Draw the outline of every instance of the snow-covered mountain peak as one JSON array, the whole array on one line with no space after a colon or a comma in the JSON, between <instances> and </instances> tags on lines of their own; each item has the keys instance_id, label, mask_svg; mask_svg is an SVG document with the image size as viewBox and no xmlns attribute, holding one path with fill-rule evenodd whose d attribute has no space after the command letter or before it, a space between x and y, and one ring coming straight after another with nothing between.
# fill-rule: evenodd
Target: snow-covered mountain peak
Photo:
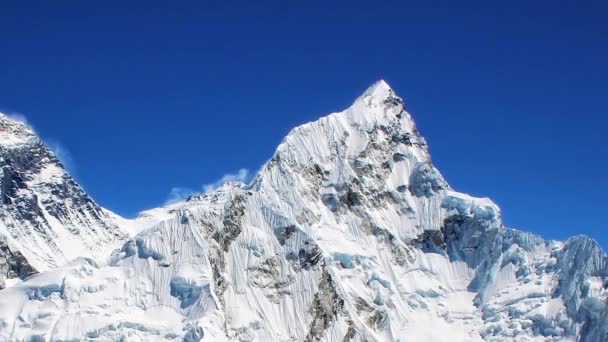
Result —
<instances>
[{"instance_id":1,"label":"snow-covered mountain peak","mask_svg":"<svg viewBox=\"0 0 608 342\"><path fill-rule=\"evenodd\" d=\"M386 149L382 152L388 153L393 150L408 149L424 162L430 162L430 158L425 141L418 133L411 115L405 110L403 101L390 87L385 81L381 80L370 87L354 101L352 105L344 111L331 114L320 119L294 128L285 138L277 150L278 154L286 152L294 155L298 154L300 158L326 159L329 153L337 153L338 149L350 156L357 155L370 144L378 143L385 141L389 143L379 147Z\"/></svg>"},{"instance_id":2,"label":"snow-covered mountain peak","mask_svg":"<svg viewBox=\"0 0 608 342\"><path fill-rule=\"evenodd\" d=\"M14 340L259 341L539 341L567 341L604 342L608 336L608 258L596 243L577 236L562 244L502 226L500 208L490 200L455 192L431 163L428 147L397 94L382 80L363 93L349 108L291 130L249 186L231 182L210 193L142 213L135 221L120 223L146 229L116 249L106 263L83 258L0 291L0 329L0 339Z\"/></svg>"},{"instance_id":3,"label":"snow-covered mountain peak","mask_svg":"<svg viewBox=\"0 0 608 342\"><path fill-rule=\"evenodd\" d=\"M0 112L0 146L10 148L24 144L30 143L34 143L38 140L32 128L22 121L12 118Z\"/></svg>"},{"instance_id":4,"label":"snow-covered mountain peak","mask_svg":"<svg viewBox=\"0 0 608 342\"><path fill-rule=\"evenodd\" d=\"M404 111L404 102L384 80L380 80L368 88L362 95L358 97L350 107L339 115L343 116L354 124L367 130L376 128L380 124L388 124L403 119L409 122L406 130L413 131L414 127L413 121L409 114Z\"/></svg>"},{"instance_id":5,"label":"snow-covered mountain peak","mask_svg":"<svg viewBox=\"0 0 608 342\"><path fill-rule=\"evenodd\" d=\"M41 271L58 266L78 256L100 257L106 254L127 236L113 221L116 216L100 208L68 173L55 155L26 123L2 114L0 118L0 288L4 287L4 281L15 277L22 278L36 271ZM19 260L19 266L12 261Z\"/></svg>"},{"instance_id":6,"label":"snow-covered mountain peak","mask_svg":"<svg viewBox=\"0 0 608 342\"><path fill-rule=\"evenodd\" d=\"M371 85L359 98L359 99L368 97L373 98L380 99L378 100L382 101L395 93L388 83L384 80L379 80Z\"/></svg>"}]
</instances>

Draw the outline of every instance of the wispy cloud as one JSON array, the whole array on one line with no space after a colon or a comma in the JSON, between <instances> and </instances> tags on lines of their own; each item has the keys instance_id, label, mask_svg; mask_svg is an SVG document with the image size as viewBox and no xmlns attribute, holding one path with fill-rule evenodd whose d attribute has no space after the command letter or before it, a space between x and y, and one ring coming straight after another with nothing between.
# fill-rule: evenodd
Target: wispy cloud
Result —
<instances>
[{"instance_id":1,"label":"wispy cloud","mask_svg":"<svg viewBox=\"0 0 608 342\"><path fill-rule=\"evenodd\" d=\"M61 162L66 169L71 172L75 172L75 164L70 152L59 140L52 138L48 138L40 137L48 148L50 149ZM16 112L12 112L5 115L11 119L25 124L37 134L36 130L25 115L21 113Z\"/></svg>"},{"instance_id":2,"label":"wispy cloud","mask_svg":"<svg viewBox=\"0 0 608 342\"><path fill-rule=\"evenodd\" d=\"M196 190L191 188L185 187L173 187L170 191L168 196L165 202L165 205L169 205L186 199L191 196L203 193L206 194L210 193L223 185L228 182L241 182L246 183L249 179L250 173L248 169L243 168L234 173L229 173L224 175L216 181L202 185L201 190Z\"/></svg>"},{"instance_id":3,"label":"wispy cloud","mask_svg":"<svg viewBox=\"0 0 608 342\"><path fill-rule=\"evenodd\" d=\"M242 182L247 182L249 175L249 169L242 168L236 173L231 173L223 175L220 179L212 183L206 184L203 185L203 193L209 193L216 189L220 187L224 184L228 182L233 182L237 181Z\"/></svg>"},{"instance_id":4,"label":"wispy cloud","mask_svg":"<svg viewBox=\"0 0 608 342\"><path fill-rule=\"evenodd\" d=\"M32 127L29 123L26 116L20 113L15 112L13 113L6 114L6 116L13 120L21 122L31 127Z\"/></svg>"},{"instance_id":5,"label":"wispy cloud","mask_svg":"<svg viewBox=\"0 0 608 342\"><path fill-rule=\"evenodd\" d=\"M69 150L60 142L52 138L46 138L48 139L43 139L45 143L48 147L55 155L61 162L66 169L71 172L75 172L75 164L71 154Z\"/></svg>"},{"instance_id":6,"label":"wispy cloud","mask_svg":"<svg viewBox=\"0 0 608 342\"><path fill-rule=\"evenodd\" d=\"M170 192L165 202L165 205L169 205L184 200L189 197L197 194L201 192L189 188L183 187L173 187L170 191Z\"/></svg>"}]
</instances>

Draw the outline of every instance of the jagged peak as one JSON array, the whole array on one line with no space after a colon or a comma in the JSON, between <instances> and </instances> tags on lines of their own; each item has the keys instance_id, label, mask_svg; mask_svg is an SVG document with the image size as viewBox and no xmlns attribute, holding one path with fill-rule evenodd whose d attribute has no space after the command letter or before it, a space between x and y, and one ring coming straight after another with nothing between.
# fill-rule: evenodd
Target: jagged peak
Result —
<instances>
[{"instance_id":1,"label":"jagged peak","mask_svg":"<svg viewBox=\"0 0 608 342\"><path fill-rule=\"evenodd\" d=\"M412 117L404 108L403 101L384 80L379 80L369 87L346 109L323 116L318 119L293 128L285 137L270 160L262 167L252 183L253 188L259 185L260 179L269 167L277 161L286 157L303 165L314 162L321 164L334 160L333 154L342 160L336 168L341 170L345 166L344 161L352 159L361 154L371 140L376 144L381 140L387 143L378 145L388 155L399 153L413 156L420 162L427 163L430 159L425 139L419 135Z\"/></svg>"},{"instance_id":2,"label":"jagged peak","mask_svg":"<svg viewBox=\"0 0 608 342\"><path fill-rule=\"evenodd\" d=\"M26 143L36 141L37 137L33 129L22 119L2 113L0 113L0 146L11 147L17 146Z\"/></svg>"},{"instance_id":3,"label":"jagged peak","mask_svg":"<svg viewBox=\"0 0 608 342\"><path fill-rule=\"evenodd\" d=\"M385 97L390 95L394 92L390 86L385 80L382 79L377 81L368 88L362 95L362 97L369 96L377 96L381 97L383 96Z\"/></svg>"},{"instance_id":4,"label":"jagged peak","mask_svg":"<svg viewBox=\"0 0 608 342\"><path fill-rule=\"evenodd\" d=\"M24 117L21 115L11 115L0 112L0 123L6 125L12 125L26 128L30 130L32 130L32 129L28 124Z\"/></svg>"},{"instance_id":5,"label":"jagged peak","mask_svg":"<svg viewBox=\"0 0 608 342\"><path fill-rule=\"evenodd\" d=\"M608 259L608 256L599 243L594 239L588 236L584 235L577 235L567 239L564 244L564 250L586 251L594 255Z\"/></svg>"},{"instance_id":6,"label":"jagged peak","mask_svg":"<svg viewBox=\"0 0 608 342\"><path fill-rule=\"evenodd\" d=\"M366 89L350 106L342 111L323 116L316 120L303 124L292 129L286 137L292 136L313 126L328 120L339 121L345 120L352 125L367 129L379 128L377 124L386 124L392 122L403 120L405 124L402 128L407 131L413 132L414 128L414 123L411 115L404 110L404 105L403 101L395 92L385 80L379 80Z\"/></svg>"},{"instance_id":7,"label":"jagged peak","mask_svg":"<svg viewBox=\"0 0 608 342\"><path fill-rule=\"evenodd\" d=\"M397 96L395 92L385 80L379 80L366 89L355 101L351 107L358 107L362 105L368 108L383 108L390 107L397 104L402 106L403 102L402 99Z\"/></svg>"}]
</instances>

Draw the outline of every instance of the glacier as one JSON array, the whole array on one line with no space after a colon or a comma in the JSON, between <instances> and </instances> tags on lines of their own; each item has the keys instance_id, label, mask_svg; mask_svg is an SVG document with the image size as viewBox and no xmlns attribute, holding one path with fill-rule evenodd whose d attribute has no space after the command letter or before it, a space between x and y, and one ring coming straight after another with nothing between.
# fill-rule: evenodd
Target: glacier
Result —
<instances>
[{"instance_id":1,"label":"glacier","mask_svg":"<svg viewBox=\"0 0 608 342\"><path fill-rule=\"evenodd\" d=\"M500 208L488 198L476 198L453 190L433 164L426 140L420 135L401 98L382 80L368 88L349 108L291 130L250 184L231 182L210 193L193 196L184 201L144 212L131 221L99 207L65 171L59 162L28 127L0 115L0 162L4 172L0 182L0 269L4 289L0 290L0 341L520 341L608 341L608 257L596 242L580 235L564 242L546 241L537 235L503 227Z\"/></svg>"}]
</instances>

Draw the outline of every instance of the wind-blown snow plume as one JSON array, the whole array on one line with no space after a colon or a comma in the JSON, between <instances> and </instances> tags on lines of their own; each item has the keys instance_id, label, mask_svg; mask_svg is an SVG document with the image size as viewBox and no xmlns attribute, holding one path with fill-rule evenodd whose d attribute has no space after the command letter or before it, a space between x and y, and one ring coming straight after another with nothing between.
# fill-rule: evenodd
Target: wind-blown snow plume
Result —
<instances>
[{"instance_id":1,"label":"wind-blown snow plume","mask_svg":"<svg viewBox=\"0 0 608 342\"><path fill-rule=\"evenodd\" d=\"M196 195L200 193L200 191L196 191L192 189L185 187L173 187L170 191L169 195L165 201L165 205L168 205L176 203L184 200L188 198L189 197Z\"/></svg>"},{"instance_id":2,"label":"wind-blown snow plume","mask_svg":"<svg viewBox=\"0 0 608 342\"><path fill-rule=\"evenodd\" d=\"M73 174L76 172L76 165L72 156L71 152L67 149L65 145L57 140L52 138L47 138L43 140L48 147L55 155L61 162L65 168Z\"/></svg>"},{"instance_id":3,"label":"wind-blown snow plume","mask_svg":"<svg viewBox=\"0 0 608 342\"><path fill-rule=\"evenodd\" d=\"M74 161L70 152L65 145L58 140L54 138L47 137L42 139L46 145L55 155L67 169L71 172L75 172L75 165ZM7 114L0 113L0 115L3 115L14 122L18 122L23 124L30 128L33 133L36 133L36 129L29 121L26 115L19 113L14 112Z\"/></svg>"},{"instance_id":4,"label":"wind-blown snow plume","mask_svg":"<svg viewBox=\"0 0 608 342\"><path fill-rule=\"evenodd\" d=\"M165 202L165 205L173 204L184 200L192 196L203 194L208 194L225 184L229 182L238 182L245 183L249 181L249 169L242 168L235 173L229 173L224 175L214 182L205 184L201 187L203 191L185 187L173 187L170 192Z\"/></svg>"},{"instance_id":5,"label":"wind-blown snow plume","mask_svg":"<svg viewBox=\"0 0 608 342\"><path fill-rule=\"evenodd\" d=\"M12 120L19 122L20 122L31 127L26 116L24 114L20 113L10 113L5 115Z\"/></svg>"},{"instance_id":6,"label":"wind-blown snow plume","mask_svg":"<svg viewBox=\"0 0 608 342\"><path fill-rule=\"evenodd\" d=\"M244 168L240 168L237 173L229 173L224 175L216 181L212 183L204 184L202 188L204 193L206 194L210 193L226 183L231 182L238 182L247 183L249 175L249 170Z\"/></svg>"}]
</instances>

